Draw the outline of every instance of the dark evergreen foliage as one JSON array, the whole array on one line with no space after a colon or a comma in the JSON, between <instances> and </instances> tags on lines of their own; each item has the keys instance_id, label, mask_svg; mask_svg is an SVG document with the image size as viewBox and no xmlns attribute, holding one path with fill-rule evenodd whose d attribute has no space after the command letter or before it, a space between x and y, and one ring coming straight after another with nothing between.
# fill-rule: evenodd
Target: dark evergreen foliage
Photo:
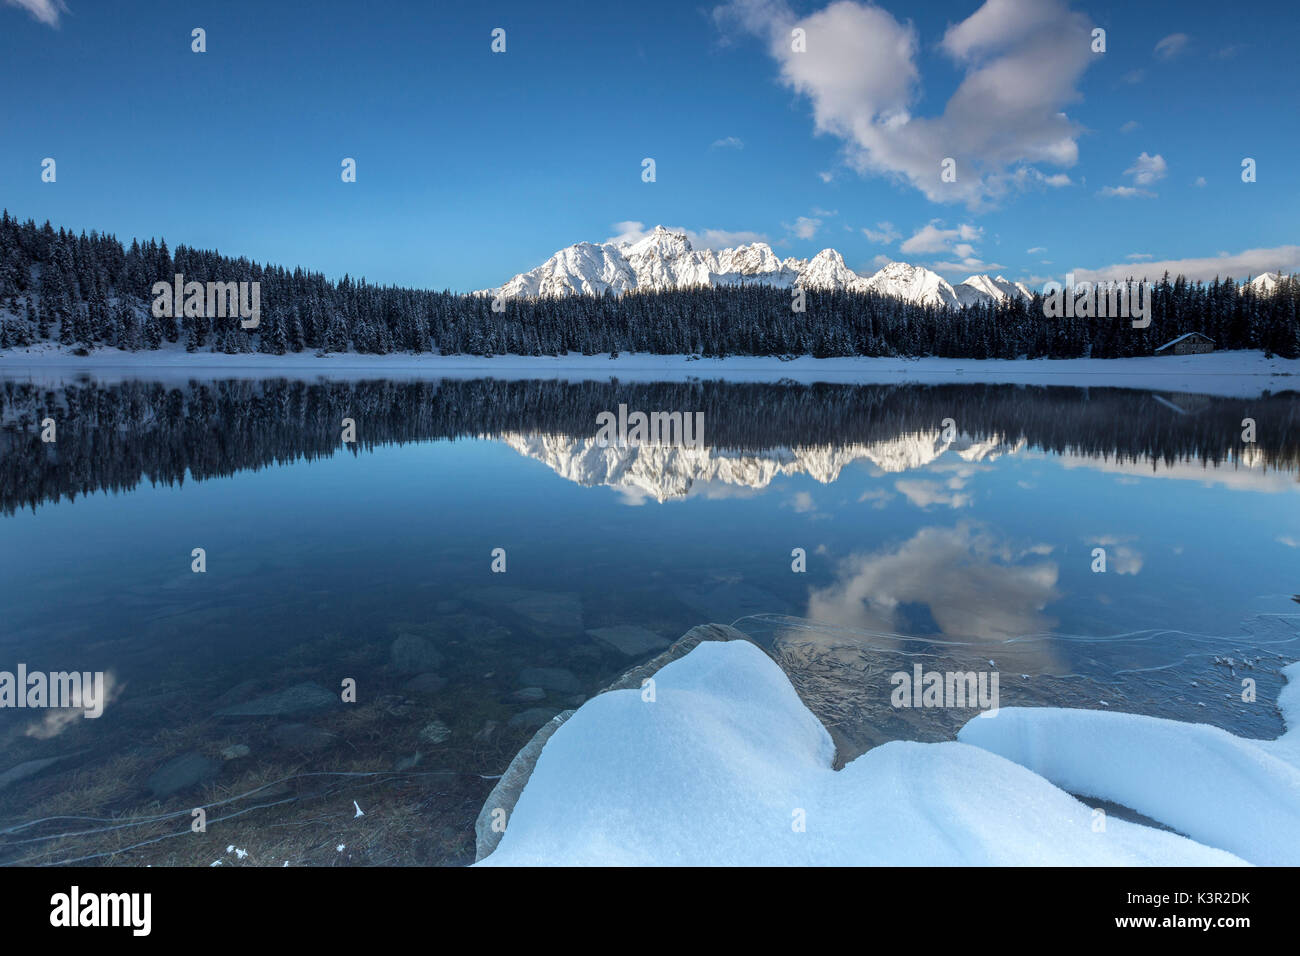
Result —
<instances>
[{"instance_id":1,"label":"dark evergreen foliage","mask_svg":"<svg viewBox=\"0 0 1300 956\"><path fill-rule=\"evenodd\" d=\"M1258 421L1258 443L1248 447L1268 467L1294 472L1300 465L1300 393L1288 392L1247 399L1174 396L1192 414L1181 414L1148 392L1114 388L1027 387L1012 385L796 385L719 382L660 383L470 380L322 382L270 379L191 382L181 387L134 380L114 384L84 383L57 388L8 380L0 388L0 514L99 491L130 489L144 479L171 484L227 475L245 469L404 442L519 433L591 438L599 413L627 402L631 407L703 412L710 447L751 454L799 447L887 442L912 432L941 429L944 418L954 417L974 439L1027 443L1050 452L1130 462L1230 462L1243 456L1240 422L1247 415ZM58 454L49 454L42 443L40 422L47 416L58 420ZM341 422L347 416L359 422L356 446L340 444Z\"/></svg>"},{"instance_id":2,"label":"dark evergreen foliage","mask_svg":"<svg viewBox=\"0 0 1300 956\"><path fill-rule=\"evenodd\" d=\"M0 220L0 348L52 339L66 346L158 349L165 342L183 342L189 351L335 352L551 355L635 352L654 354L868 356L991 358L1102 358L1149 355L1162 343L1193 330L1209 336L1219 349L1259 349L1288 358L1300 357L1299 279L1285 279L1266 297L1229 279L1203 283L1166 276L1153 288L1151 326L1135 330L1127 318L1045 318L1042 298L957 309L915 305L873 293L807 292L805 312L793 312L790 290L754 285L633 294L506 300L502 313L493 311L491 297L373 285L345 276L336 283L315 272L271 266L178 245L172 253L163 240L133 241L128 249L109 234L79 235L15 219L5 212ZM238 318L156 318L150 313L152 283L171 280L179 272L190 282L260 282L262 323L256 330L241 329Z\"/></svg>"}]
</instances>

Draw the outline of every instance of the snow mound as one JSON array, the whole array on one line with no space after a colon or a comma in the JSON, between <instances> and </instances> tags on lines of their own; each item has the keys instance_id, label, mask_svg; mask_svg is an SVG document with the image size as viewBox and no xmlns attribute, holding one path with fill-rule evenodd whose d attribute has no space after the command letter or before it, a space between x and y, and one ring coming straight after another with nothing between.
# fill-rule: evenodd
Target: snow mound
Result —
<instances>
[{"instance_id":1,"label":"snow mound","mask_svg":"<svg viewBox=\"0 0 1300 956\"><path fill-rule=\"evenodd\" d=\"M987 750L957 742L934 744L895 742L874 749L837 772L832 769L834 746L826 730L803 704L780 668L757 647L745 641L705 642L655 675L653 701L637 690L610 691L587 702L547 742L496 851L479 865L1221 865L1242 863L1235 856L1170 833L1116 820L1094 833L1091 809L1035 774Z\"/></svg>"},{"instance_id":2,"label":"snow mound","mask_svg":"<svg viewBox=\"0 0 1300 956\"><path fill-rule=\"evenodd\" d=\"M995 720L972 720L959 733L960 740L1012 760L1071 792L1120 803L1209 846L1219 847L1259 865L1300 865L1300 689L1300 663L1284 669L1289 682L1278 699L1289 731L1274 741L1242 739L1219 728L1130 714L1051 708L1004 708Z\"/></svg>"}]
</instances>

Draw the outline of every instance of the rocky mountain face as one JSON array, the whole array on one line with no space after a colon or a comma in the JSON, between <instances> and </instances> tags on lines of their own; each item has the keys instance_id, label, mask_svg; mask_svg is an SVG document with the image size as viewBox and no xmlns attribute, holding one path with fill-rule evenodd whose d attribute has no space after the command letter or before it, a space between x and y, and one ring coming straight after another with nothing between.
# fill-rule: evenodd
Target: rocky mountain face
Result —
<instances>
[{"instance_id":1,"label":"rocky mountain face","mask_svg":"<svg viewBox=\"0 0 1300 956\"><path fill-rule=\"evenodd\" d=\"M638 241L617 243L579 243L561 250L536 269L517 275L496 289L483 290L483 294L505 296L554 296L654 291L711 285L720 286L759 283L778 287L826 290L871 291L923 305L962 307L1012 298L1031 298L1030 292L1023 284L985 275L972 276L955 287L935 272L903 262L892 262L867 278L849 269L839 251L826 248L810 259L780 258L767 243L757 242L719 251L694 249L686 235L659 227Z\"/></svg>"}]
</instances>

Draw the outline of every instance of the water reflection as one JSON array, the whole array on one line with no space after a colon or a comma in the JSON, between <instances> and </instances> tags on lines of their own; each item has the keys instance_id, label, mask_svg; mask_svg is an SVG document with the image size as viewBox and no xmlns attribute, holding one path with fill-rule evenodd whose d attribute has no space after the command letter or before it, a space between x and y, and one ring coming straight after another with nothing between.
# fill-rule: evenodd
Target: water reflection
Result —
<instances>
[{"instance_id":1,"label":"water reflection","mask_svg":"<svg viewBox=\"0 0 1300 956\"><path fill-rule=\"evenodd\" d=\"M737 622L779 660L848 755L892 737L950 737L960 714L890 709L888 674L916 662L1003 670L1003 704L1103 706L1203 720L1255 737L1276 733L1277 669L1294 641L1300 447L1296 393L1229 399L1112 389L460 380L100 382L90 379L54 388L9 379L0 383L0 666L111 671L115 693L100 720L65 720L0 709L0 862L213 863L233 841L263 862L330 863L337 843L356 848L352 862L461 863L473 856L472 822L496 775L541 722L585 699L701 622ZM620 406L704 413L705 447L607 446L596 441L597 415ZM355 798L368 813L361 823L334 814L324 832L305 823ZM188 837L191 808L232 821L203 839ZM1243 672L1259 678L1261 707L1245 707L1235 695ZM63 815L132 821L121 831L97 821L76 838ZM337 700L343 680L356 680L356 704ZM193 548L206 549L206 573L191 572ZM40 441L43 419L57 421L57 442ZM1257 442L1242 443L1242 419L1255 419ZM342 443L343 418L356 422L356 444ZM492 572L493 549L506 551L508 571ZM1106 550L1106 572L1092 570L1097 548Z\"/></svg>"},{"instance_id":2,"label":"water reflection","mask_svg":"<svg viewBox=\"0 0 1300 956\"><path fill-rule=\"evenodd\" d=\"M1171 472L1188 464L1260 477L1280 471L1292 476L1300 465L1296 392L1242 399L1158 395L1134 390L1002 385L882 386L528 381L479 380L326 382L225 380L176 386L136 381L102 384L89 380L55 389L7 379L0 390L0 505L5 511L100 490L128 490L144 478L167 483L229 475L242 469L420 440L492 436L581 484L611 485L661 501L686 496L698 483L764 488L780 475L804 474L831 483L848 464L864 461L888 473L914 470L949 452L966 462L987 462L1028 448L1105 468ZM660 447L605 448L596 444L596 416L619 406L704 413L709 445L703 449ZM959 499L949 491L911 482L901 490L918 500ZM40 423L49 417L58 424L58 443L42 444ZM358 422L356 444L341 443L342 419ZM1242 442L1244 418L1256 421L1256 442ZM1171 408L1175 400L1196 409L1195 415ZM944 419L955 422L956 434L945 438Z\"/></svg>"}]
</instances>

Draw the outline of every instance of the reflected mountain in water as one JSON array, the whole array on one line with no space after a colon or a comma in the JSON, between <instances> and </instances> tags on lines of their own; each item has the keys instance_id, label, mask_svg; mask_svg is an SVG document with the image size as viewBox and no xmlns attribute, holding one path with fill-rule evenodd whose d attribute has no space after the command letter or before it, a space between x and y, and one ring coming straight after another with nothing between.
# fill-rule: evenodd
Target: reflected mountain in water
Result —
<instances>
[{"instance_id":1,"label":"reflected mountain in water","mask_svg":"<svg viewBox=\"0 0 1300 956\"><path fill-rule=\"evenodd\" d=\"M930 430L867 444L854 444L781 447L750 453L724 448L690 448L661 445L601 446L596 440L544 435L500 435L507 444L525 456L541 461L561 476L584 486L612 486L634 497L647 496L661 502L688 496L699 485L722 485L764 490L778 477L805 474L826 485L836 481L845 467L863 461L887 473L900 473L929 465L949 450L968 463L991 461L1024 447L1023 439L1011 444L997 437L979 439L963 434L946 441L941 430Z\"/></svg>"},{"instance_id":2,"label":"reflected mountain in water","mask_svg":"<svg viewBox=\"0 0 1300 956\"><path fill-rule=\"evenodd\" d=\"M228 475L242 470L393 444L468 437L495 437L579 484L611 486L662 502L687 496L699 485L764 489L779 475L806 474L823 483L833 483L848 464L861 461L889 474L923 467L948 451L973 464L1006 455L1046 453L1095 467L1153 474L1233 475L1289 481L1300 468L1300 397L1291 392L1248 399L1158 394L1127 389L972 385L897 385L658 383L468 380L321 382L276 379L192 382L182 387L135 381L107 384L87 381L55 389L9 380L0 387L0 507L6 512L98 491L131 489L143 480L170 484ZM596 442L597 416L624 404L630 409L704 413L706 448L600 446ZM41 442L41 421L56 422L57 442ZM356 444L342 443L344 418L356 422ZM1256 442L1242 442L1243 419L1255 420ZM944 419L954 422L945 439Z\"/></svg>"}]
</instances>

